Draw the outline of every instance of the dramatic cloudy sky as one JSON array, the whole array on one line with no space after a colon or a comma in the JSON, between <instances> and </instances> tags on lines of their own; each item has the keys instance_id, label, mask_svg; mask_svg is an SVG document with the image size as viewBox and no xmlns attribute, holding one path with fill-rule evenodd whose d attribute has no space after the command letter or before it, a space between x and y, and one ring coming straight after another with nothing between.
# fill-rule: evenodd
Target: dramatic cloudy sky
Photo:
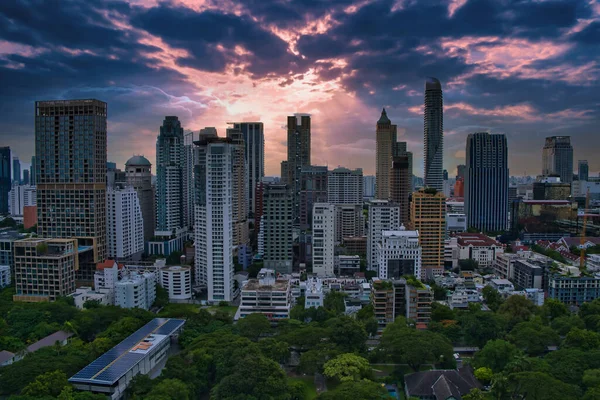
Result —
<instances>
[{"instance_id":1,"label":"dramatic cloudy sky","mask_svg":"<svg viewBox=\"0 0 600 400\"><path fill-rule=\"evenodd\" d=\"M156 136L164 115L178 115L187 131L215 125L223 136L227 122L259 120L265 123L267 175L279 175L279 162L285 158L285 116L299 111L313 115L312 163L364 168L365 173L375 173L375 125L383 105L416 156L416 174L422 174L422 104L425 77L435 76L444 84L445 167L453 174L457 163L463 162L466 134L477 131L508 134L511 174L538 174L541 169L541 150L545 136L571 135L576 159L589 159L591 172L600 172L600 3L595 0L208 0L129 0L0 0L0 145L10 145L24 161L33 155L33 115L35 99L98 98L109 103L109 159L121 164L134 153L144 154L154 163Z\"/></svg>"}]
</instances>

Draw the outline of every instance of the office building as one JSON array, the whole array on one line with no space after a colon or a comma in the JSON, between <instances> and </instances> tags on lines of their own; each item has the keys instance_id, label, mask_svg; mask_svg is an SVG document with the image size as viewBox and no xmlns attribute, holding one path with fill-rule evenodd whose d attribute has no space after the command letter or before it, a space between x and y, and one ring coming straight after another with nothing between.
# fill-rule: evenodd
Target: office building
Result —
<instances>
[{"instance_id":1,"label":"office building","mask_svg":"<svg viewBox=\"0 0 600 400\"><path fill-rule=\"evenodd\" d=\"M327 202L331 204L363 204L363 173L361 168L352 170L342 167L338 167L329 172L327 185L328 197Z\"/></svg>"},{"instance_id":2,"label":"office building","mask_svg":"<svg viewBox=\"0 0 600 400\"><path fill-rule=\"evenodd\" d=\"M327 202L328 192L328 170L327 166L304 166L301 170L300 212L299 218L300 220L300 229L305 230L310 229L312 222L312 217L313 205L316 203L323 203Z\"/></svg>"},{"instance_id":3,"label":"office building","mask_svg":"<svg viewBox=\"0 0 600 400\"><path fill-rule=\"evenodd\" d=\"M116 163L112 162L107 162L107 167L106 184L107 188L114 187L118 184L118 185L122 185L126 181L125 174L122 170L118 169Z\"/></svg>"},{"instance_id":4,"label":"office building","mask_svg":"<svg viewBox=\"0 0 600 400\"><path fill-rule=\"evenodd\" d=\"M163 122L156 144L156 171L157 175L156 182L156 231L155 236L170 236L183 228L184 221L183 210L183 198L182 187L183 183L184 145L183 129L177 116L167 116Z\"/></svg>"},{"instance_id":5,"label":"office building","mask_svg":"<svg viewBox=\"0 0 600 400\"><path fill-rule=\"evenodd\" d=\"M367 261L369 269L373 271L378 271L378 245L382 240L382 231L393 230L397 230L401 227L400 216L400 208L397 204L391 203L385 200L372 200L368 206L368 217L367 250Z\"/></svg>"},{"instance_id":6,"label":"office building","mask_svg":"<svg viewBox=\"0 0 600 400\"><path fill-rule=\"evenodd\" d=\"M441 83L438 79L432 77L427 79L425 86L424 107L424 186L433 188L439 191L443 191L443 99Z\"/></svg>"},{"instance_id":7,"label":"office building","mask_svg":"<svg viewBox=\"0 0 600 400\"><path fill-rule=\"evenodd\" d=\"M78 252L91 249L78 248L77 239L57 239L29 238L13 242L15 270L14 277L16 293L13 297L14 301L37 302L55 301L58 296L66 296L75 291L75 273L79 266Z\"/></svg>"},{"instance_id":8,"label":"office building","mask_svg":"<svg viewBox=\"0 0 600 400\"><path fill-rule=\"evenodd\" d=\"M182 202L183 226L192 228L194 224L194 180L193 173L195 165L194 154L194 133L190 131L184 134L183 139L182 186Z\"/></svg>"},{"instance_id":9,"label":"office building","mask_svg":"<svg viewBox=\"0 0 600 400\"><path fill-rule=\"evenodd\" d=\"M343 243L345 250L346 254L355 255L359 255L366 258L367 252L367 236L359 236L357 237L347 237L343 238Z\"/></svg>"},{"instance_id":10,"label":"office building","mask_svg":"<svg viewBox=\"0 0 600 400\"><path fill-rule=\"evenodd\" d=\"M12 180L13 185L20 185L21 183L21 166L19 158L15 156L13 156L12 163L12 171L13 175Z\"/></svg>"},{"instance_id":11,"label":"office building","mask_svg":"<svg viewBox=\"0 0 600 400\"><path fill-rule=\"evenodd\" d=\"M171 344L175 343L185 323L183 319L155 318L71 377L69 381L76 390L86 391L103 395L111 399L122 399L126 397L126 391L132 380L138 375L148 375L153 371L157 371L158 367L165 362L169 355Z\"/></svg>"},{"instance_id":12,"label":"office building","mask_svg":"<svg viewBox=\"0 0 600 400\"><path fill-rule=\"evenodd\" d=\"M409 213L410 208L409 203L410 195L412 191L412 153L403 153L405 154L395 155L392 160L392 164L390 172L390 200L400 206L400 218L402 224L408 225L410 216Z\"/></svg>"},{"instance_id":13,"label":"office building","mask_svg":"<svg viewBox=\"0 0 600 400\"><path fill-rule=\"evenodd\" d=\"M232 160L232 207L233 229L233 246L236 247L247 244L249 240L248 223L248 212L247 208L248 204L248 183L245 159L245 145L243 135L239 128L228 128L226 131L227 138L231 140Z\"/></svg>"},{"instance_id":14,"label":"office building","mask_svg":"<svg viewBox=\"0 0 600 400\"><path fill-rule=\"evenodd\" d=\"M553 136L546 138L544 147L542 160L543 164L542 171L542 176L559 176L562 183L571 183L573 180L573 149L570 140L570 136Z\"/></svg>"},{"instance_id":15,"label":"office building","mask_svg":"<svg viewBox=\"0 0 600 400\"><path fill-rule=\"evenodd\" d=\"M0 265L0 289L10 285L11 283L11 269L9 265Z\"/></svg>"},{"instance_id":16,"label":"office building","mask_svg":"<svg viewBox=\"0 0 600 400\"><path fill-rule=\"evenodd\" d=\"M246 206L249 216L254 217L256 202L255 198L256 186L264 176L264 127L262 122L235 122L232 127L241 131L245 148L244 154L245 158L245 168L247 176L248 196Z\"/></svg>"},{"instance_id":17,"label":"office building","mask_svg":"<svg viewBox=\"0 0 600 400\"><path fill-rule=\"evenodd\" d=\"M579 181L588 181L589 179L589 168L588 161L586 160L579 160L578 163L578 175Z\"/></svg>"},{"instance_id":18,"label":"office building","mask_svg":"<svg viewBox=\"0 0 600 400\"><path fill-rule=\"evenodd\" d=\"M139 308L149 310L156 298L156 277L154 272L145 272L139 273L135 272L131 272L115 283L115 305L125 308Z\"/></svg>"},{"instance_id":19,"label":"office building","mask_svg":"<svg viewBox=\"0 0 600 400\"><path fill-rule=\"evenodd\" d=\"M281 162L280 167L280 179L281 183L287 183L289 176L289 172L288 161L285 160Z\"/></svg>"},{"instance_id":20,"label":"office building","mask_svg":"<svg viewBox=\"0 0 600 400\"><path fill-rule=\"evenodd\" d=\"M377 244L378 262L378 277L381 279L398 279L406 275L410 275L421 278L421 248L419 242L419 232L406 230L403 224L399 230L390 230L382 231L382 238L381 242Z\"/></svg>"},{"instance_id":21,"label":"office building","mask_svg":"<svg viewBox=\"0 0 600 400\"><path fill-rule=\"evenodd\" d=\"M212 136L201 136L200 140L196 142L195 157L197 163L195 169L196 210L195 227L195 280L197 285L206 286L208 293L208 301L212 302L231 301L235 298L234 278L233 243L233 190L234 186L233 177L233 163L235 159L235 149L231 139Z\"/></svg>"},{"instance_id":22,"label":"office building","mask_svg":"<svg viewBox=\"0 0 600 400\"><path fill-rule=\"evenodd\" d=\"M465 204L468 226L486 232L506 230L508 221L508 189L509 181L508 158L508 149L506 136L502 134L491 134L484 132L468 134L466 150L466 162L467 168L465 186Z\"/></svg>"},{"instance_id":23,"label":"office building","mask_svg":"<svg viewBox=\"0 0 600 400\"><path fill-rule=\"evenodd\" d=\"M445 197L442 193L432 188L427 188L413 193L411 205L411 229L415 230L419 232L419 238L422 249L421 268L422 266L422 276L428 279L435 275L443 273L444 259L445 219L446 210Z\"/></svg>"},{"instance_id":24,"label":"office building","mask_svg":"<svg viewBox=\"0 0 600 400\"><path fill-rule=\"evenodd\" d=\"M144 251L144 224L142 212L137 192L131 185L124 187L120 187L108 188L106 201L107 233L106 241L107 247L107 254L109 258L140 260Z\"/></svg>"},{"instance_id":25,"label":"office building","mask_svg":"<svg viewBox=\"0 0 600 400\"><path fill-rule=\"evenodd\" d=\"M40 237L55 238L78 238L80 244L94 246L94 257L91 264L81 265L77 275L79 280L92 280L95 263L104 259L106 255L106 176L107 154L107 104L98 100L58 100L56 101L37 101L35 105L36 167L36 177L38 221L38 233Z\"/></svg>"},{"instance_id":26,"label":"office building","mask_svg":"<svg viewBox=\"0 0 600 400\"><path fill-rule=\"evenodd\" d=\"M392 165L392 158L395 144L397 140L397 126L391 123L384 108L376 125L376 191L375 198L382 200L389 200L390 190L390 173Z\"/></svg>"},{"instance_id":27,"label":"office building","mask_svg":"<svg viewBox=\"0 0 600 400\"><path fill-rule=\"evenodd\" d=\"M12 184L12 165L11 152L10 147L0 147L0 214L4 215L8 214L9 198L9 193L11 189Z\"/></svg>"},{"instance_id":28,"label":"office building","mask_svg":"<svg viewBox=\"0 0 600 400\"><path fill-rule=\"evenodd\" d=\"M32 206L36 206L37 196L36 187L27 185L13 185L9 194L9 211L10 215L15 216L24 216L24 207Z\"/></svg>"},{"instance_id":29,"label":"office building","mask_svg":"<svg viewBox=\"0 0 600 400\"><path fill-rule=\"evenodd\" d=\"M376 177L371 175L367 175L369 176L363 176L363 192L364 200L369 200L374 198L375 197L376 189Z\"/></svg>"},{"instance_id":30,"label":"office building","mask_svg":"<svg viewBox=\"0 0 600 400\"><path fill-rule=\"evenodd\" d=\"M364 234L364 225L365 225L363 212L363 208L361 204L335 204L335 243L338 244L343 243L347 238L362 237Z\"/></svg>"},{"instance_id":31,"label":"office building","mask_svg":"<svg viewBox=\"0 0 600 400\"><path fill-rule=\"evenodd\" d=\"M327 203L315 203L313 207L312 242L312 261L313 273L320 277L334 276L335 218L335 205Z\"/></svg>"},{"instance_id":32,"label":"office building","mask_svg":"<svg viewBox=\"0 0 600 400\"><path fill-rule=\"evenodd\" d=\"M293 220L293 194L290 186L283 184L265 184L263 192L263 213L261 231L264 237L264 247L263 260L265 268L274 270L279 273L288 274L292 272L293 262L293 238L292 234Z\"/></svg>"},{"instance_id":33,"label":"office building","mask_svg":"<svg viewBox=\"0 0 600 400\"><path fill-rule=\"evenodd\" d=\"M160 269L160 284L168 293L170 301L187 300L191 299L192 295L192 280L191 267L185 266L167 266Z\"/></svg>"},{"instance_id":34,"label":"office building","mask_svg":"<svg viewBox=\"0 0 600 400\"><path fill-rule=\"evenodd\" d=\"M35 186L37 181L36 180L36 172L37 174L36 167L36 160L35 156L32 156L31 159L31 164L29 169L30 173L29 172L30 180L30 184L33 186ZM0 151L1 153L1 149L0 147Z\"/></svg>"},{"instance_id":35,"label":"office building","mask_svg":"<svg viewBox=\"0 0 600 400\"><path fill-rule=\"evenodd\" d=\"M546 262L534 260L516 259L513 265L513 281L516 287L520 289L532 288L545 289L544 280L544 270L548 267L548 263Z\"/></svg>"},{"instance_id":36,"label":"office building","mask_svg":"<svg viewBox=\"0 0 600 400\"><path fill-rule=\"evenodd\" d=\"M22 184L25 185L29 185L30 183L30 172L28 169L24 169L22 173L23 175Z\"/></svg>"},{"instance_id":37,"label":"office building","mask_svg":"<svg viewBox=\"0 0 600 400\"><path fill-rule=\"evenodd\" d=\"M571 195L571 184L561 182L559 177L547 177L538 182L533 182L533 200L568 200Z\"/></svg>"},{"instance_id":38,"label":"office building","mask_svg":"<svg viewBox=\"0 0 600 400\"><path fill-rule=\"evenodd\" d=\"M463 232L467 231L468 227L467 226L467 219L466 214L462 213L446 213L446 230L448 234Z\"/></svg>"},{"instance_id":39,"label":"office building","mask_svg":"<svg viewBox=\"0 0 600 400\"><path fill-rule=\"evenodd\" d=\"M290 283L289 279L277 279L275 271L263 267L260 271L256 279L249 279L242 288L240 305L236 314L235 319L244 318L252 314L259 313L264 315L271 321L276 321L290 318L289 317L292 304L292 297Z\"/></svg>"},{"instance_id":40,"label":"office building","mask_svg":"<svg viewBox=\"0 0 600 400\"><path fill-rule=\"evenodd\" d=\"M336 255L334 259L334 271L335 275L344 276L354 276L354 274L360 272L361 260L360 255Z\"/></svg>"},{"instance_id":41,"label":"office building","mask_svg":"<svg viewBox=\"0 0 600 400\"><path fill-rule=\"evenodd\" d=\"M127 184L133 187L138 195L142 216L144 228L144 242L149 241L154 235L155 227L155 206L154 191L152 187L152 174L151 169L152 165L148 159L141 155L137 155L130 158L125 164L125 175Z\"/></svg>"},{"instance_id":42,"label":"office building","mask_svg":"<svg viewBox=\"0 0 600 400\"><path fill-rule=\"evenodd\" d=\"M293 217L295 221L299 214L300 180L301 172L303 167L311 165L311 119L309 115L296 114L287 118L287 178L284 182L290 186L293 200ZM282 164L282 178L284 173Z\"/></svg>"}]
</instances>

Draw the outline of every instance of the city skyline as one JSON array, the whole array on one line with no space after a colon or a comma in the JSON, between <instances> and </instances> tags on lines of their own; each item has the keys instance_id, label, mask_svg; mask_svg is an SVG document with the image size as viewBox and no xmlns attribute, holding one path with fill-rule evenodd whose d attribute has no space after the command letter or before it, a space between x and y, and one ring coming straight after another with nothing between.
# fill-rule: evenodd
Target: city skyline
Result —
<instances>
[{"instance_id":1,"label":"city skyline","mask_svg":"<svg viewBox=\"0 0 600 400\"><path fill-rule=\"evenodd\" d=\"M266 175L278 175L280 161L285 159L285 117L297 112L312 114L312 164L364 169L366 176L375 174L375 138L372 126L383 106L398 128L398 141L406 141L415 158L414 173L423 177L423 84L428 76L436 76L444 87L444 169L454 176L456 164L464 164L464 146L468 133L483 131L507 134L512 174L540 175L541 158L529 156L532 148L541 151L545 137L571 135L575 160L587 159L592 177L600 171L600 160L593 155L597 146L599 70L595 59L600 21L600 5L591 1L535 2L503 5L493 1L412 2L404 1L357 1L315 2L305 5L277 2L270 7L248 1L226 7L211 1L188 7L185 1L162 3L141 0L88 3L80 1L28 8L24 2L14 1L0 5L0 17L8 28L0 33L0 74L3 86L0 137L24 161L33 156L33 120L30 113L35 100L69 98L96 98L109 103L109 159L121 165L134 154L142 154L154 162L156 129L166 115L178 115L184 127L197 131L205 126L215 126L223 137L229 120L264 122ZM175 32L159 22L167 19L180 28ZM382 29L394 25L402 29Z\"/></svg>"}]
</instances>

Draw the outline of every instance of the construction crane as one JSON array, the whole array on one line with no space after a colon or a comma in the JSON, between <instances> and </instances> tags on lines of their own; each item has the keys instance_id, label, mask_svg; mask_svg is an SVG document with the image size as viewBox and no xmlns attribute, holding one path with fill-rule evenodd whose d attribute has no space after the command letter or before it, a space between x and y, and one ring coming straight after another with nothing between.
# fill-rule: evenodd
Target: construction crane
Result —
<instances>
[{"instance_id":1,"label":"construction crane","mask_svg":"<svg viewBox=\"0 0 600 400\"><path fill-rule=\"evenodd\" d=\"M586 194L585 208L584 211L583 219L582 232L580 238L580 269L583 270L585 266L585 260L586 262L585 253L585 245L586 239L585 239L587 224L587 213L589 206L589 187Z\"/></svg>"}]
</instances>

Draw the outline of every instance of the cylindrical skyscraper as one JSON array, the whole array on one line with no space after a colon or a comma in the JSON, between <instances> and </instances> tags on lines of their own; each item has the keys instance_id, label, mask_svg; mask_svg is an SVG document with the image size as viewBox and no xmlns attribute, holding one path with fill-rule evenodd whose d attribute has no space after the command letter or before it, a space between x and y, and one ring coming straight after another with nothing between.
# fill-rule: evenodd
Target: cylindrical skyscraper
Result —
<instances>
[{"instance_id":1,"label":"cylindrical skyscraper","mask_svg":"<svg viewBox=\"0 0 600 400\"><path fill-rule=\"evenodd\" d=\"M427 79L425 86L424 107L424 186L443 191L443 100L441 84L438 79L431 77Z\"/></svg>"}]
</instances>

